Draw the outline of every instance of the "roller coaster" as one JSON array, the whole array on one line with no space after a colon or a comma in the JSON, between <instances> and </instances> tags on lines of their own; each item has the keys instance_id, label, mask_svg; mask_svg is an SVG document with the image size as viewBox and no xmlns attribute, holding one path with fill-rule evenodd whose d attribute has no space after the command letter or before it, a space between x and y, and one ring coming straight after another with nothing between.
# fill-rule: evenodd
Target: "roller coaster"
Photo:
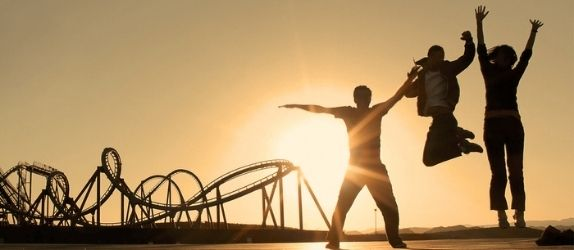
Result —
<instances>
[{"instance_id":1,"label":"roller coaster","mask_svg":"<svg viewBox=\"0 0 574 250\"><path fill-rule=\"evenodd\" d=\"M302 186L306 188L328 228L329 222L308 182L299 167L286 160L269 160L241 167L227 173L204 185L194 173L185 169L177 169L165 175L154 175L144 179L133 189L129 187L121 176L122 162L119 154L114 148L105 148L101 155L101 162L77 196L70 196L70 185L65 174L53 167L40 163L30 164L22 161L5 172L0 170L0 225L28 225L74 227L122 227L153 228L159 225L171 225L175 227L198 228L206 227L213 228L228 228L228 222L225 210L225 204L260 190L262 198L262 226L266 227L269 220L273 221L273 228L285 228L284 178L296 174L299 223L299 229L303 229ZM105 206L113 203L109 201L113 194L120 197L119 207L112 210L121 212L118 221L106 222L102 220L102 211ZM279 203L278 216L276 212L277 202Z\"/></svg>"}]
</instances>

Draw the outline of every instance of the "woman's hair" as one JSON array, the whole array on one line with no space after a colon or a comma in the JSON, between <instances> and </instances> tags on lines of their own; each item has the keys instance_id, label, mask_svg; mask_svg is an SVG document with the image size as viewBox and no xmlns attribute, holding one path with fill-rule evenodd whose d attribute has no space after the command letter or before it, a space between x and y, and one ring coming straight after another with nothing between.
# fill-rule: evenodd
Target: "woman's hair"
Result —
<instances>
[{"instance_id":1,"label":"woman's hair","mask_svg":"<svg viewBox=\"0 0 574 250\"><path fill-rule=\"evenodd\" d=\"M510 65L514 65L514 64L517 60L517 56L515 51L511 46L504 44L506 45L499 45L492 48L488 50L488 58L491 63L496 63L496 58L499 53L505 54L505 55L510 57Z\"/></svg>"}]
</instances>

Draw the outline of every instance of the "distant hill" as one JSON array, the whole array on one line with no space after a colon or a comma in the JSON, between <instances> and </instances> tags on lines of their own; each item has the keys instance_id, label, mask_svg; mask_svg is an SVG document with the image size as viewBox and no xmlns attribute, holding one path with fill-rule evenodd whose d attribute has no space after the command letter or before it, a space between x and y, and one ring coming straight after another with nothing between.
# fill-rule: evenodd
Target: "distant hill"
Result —
<instances>
[{"instance_id":1,"label":"distant hill","mask_svg":"<svg viewBox=\"0 0 574 250\"><path fill-rule=\"evenodd\" d=\"M542 230L534 228L520 228L512 227L505 229L501 229L497 227L484 228L482 227L475 227L467 228L464 226L457 226L453 227L448 227L441 230L434 230L434 232L428 231L421 236L430 239L467 239L490 238L535 238L541 236ZM453 230L457 228L460 230Z\"/></svg>"},{"instance_id":2,"label":"distant hill","mask_svg":"<svg viewBox=\"0 0 574 250\"><path fill-rule=\"evenodd\" d=\"M534 227L546 227L549 225L555 226L570 227L574 227L574 218L566 218L568 219L556 220L539 220L527 221L527 225Z\"/></svg>"},{"instance_id":3,"label":"distant hill","mask_svg":"<svg viewBox=\"0 0 574 250\"><path fill-rule=\"evenodd\" d=\"M474 229L489 228L496 228L499 226L496 224L490 224L488 225L473 226L467 225L442 226L436 227L417 227L401 228L400 231L401 234L427 234L448 232L468 230ZM574 218L566 218L568 219L556 220L527 220L527 227L532 228L543 230L548 226L551 225L561 230L572 229L574 230ZM352 235L361 234L373 234L374 230L372 227L368 229L359 231L349 231L345 233ZM384 230L378 227L377 232L379 234L384 234Z\"/></svg>"},{"instance_id":4,"label":"distant hill","mask_svg":"<svg viewBox=\"0 0 574 250\"><path fill-rule=\"evenodd\" d=\"M411 228L400 229L403 230L408 230L414 233L421 234L426 232L432 229L433 228L419 227L409 227Z\"/></svg>"},{"instance_id":5,"label":"distant hill","mask_svg":"<svg viewBox=\"0 0 574 250\"><path fill-rule=\"evenodd\" d=\"M457 225L455 226L451 226L445 227L439 226L441 227L435 227L423 233L429 234L427 233L435 233L448 232L466 230L479 228L481 227L469 227L461 225Z\"/></svg>"},{"instance_id":6,"label":"distant hill","mask_svg":"<svg viewBox=\"0 0 574 250\"><path fill-rule=\"evenodd\" d=\"M573 229L574 231L574 218L566 218L568 219L556 220L527 220L526 223L528 227L529 227L540 229L544 229L548 226L550 225L560 230ZM492 224L490 225L484 225L480 227L495 227L498 225Z\"/></svg>"},{"instance_id":7,"label":"distant hill","mask_svg":"<svg viewBox=\"0 0 574 250\"><path fill-rule=\"evenodd\" d=\"M424 240L447 239L475 239L498 238L538 238L542 234L543 230L535 228L520 228L512 227L505 229L501 229L497 227L491 227L487 228L479 227L469 227L458 225L460 226L444 227L440 227L434 228L423 233L414 233L414 231L410 229L401 229L400 235L405 240ZM377 231L377 234L347 234L346 240L351 241L366 241L387 240L384 232Z\"/></svg>"}]
</instances>

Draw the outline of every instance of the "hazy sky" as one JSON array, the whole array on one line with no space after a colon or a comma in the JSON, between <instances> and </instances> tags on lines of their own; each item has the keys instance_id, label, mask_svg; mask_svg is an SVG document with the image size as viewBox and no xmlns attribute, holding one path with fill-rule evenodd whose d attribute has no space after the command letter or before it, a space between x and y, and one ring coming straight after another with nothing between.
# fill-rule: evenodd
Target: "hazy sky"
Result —
<instances>
[{"instance_id":1,"label":"hazy sky","mask_svg":"<svg viewBox=\"0 0 574 250\"><path fill-rule=\"evenodd\" d=\"M310 103L328 106L352 105L352 90L357 85L366 83L373 91L373 102L383 101L390 97L404 80L413 60L424 56L431 45L440 44L445 48L447 60L462 55L463 43L458 37L466 30L476 33L474 10L480 3L486 5L490 13L484 22L486 47L508 43L521 54L530 31L529 19L541 19L545 24L539 31L530 63L519 87L518 100L525 128L525 181L527 197L526 220L559 219L574 217L574 157L573 106L574 94L574 0L450 1L271 1L263 0L217 1L80 0L18 1L0 0L0 165L5 171L20 161L40 161L63 171L70 181L72 197L77 195L98 165L101 151L106 147L116 147L124 163L122 176L133 189L144 178L182 168L190 169L206 183L240 166L269 159L285 158L302 167L328 216L332 213L346 164L347 144L344 123L330 116L276 108L284 103ZM401 227L496 224L496 214L489 210L488 197L490 170L485 154L471 154L432 168L422 165L422 150L430 119L417 116L415 99L404 99L382 120L382 161L387 165L400 211ZM482 134L485 92L477 58L460 76L461 100L455 113L460 125L475 132L479 144L483 145ZM228 205L226 209L230 222L261 223L260 197L259 193ZM373 227L375 205L365 188L349 213L346 230ZM306 227L324 229L321 219L307 200ZM297 226L297 218L288 216L288 225ZM256 212L244 215L245 208Z\"/></svg>"}]
</instances>

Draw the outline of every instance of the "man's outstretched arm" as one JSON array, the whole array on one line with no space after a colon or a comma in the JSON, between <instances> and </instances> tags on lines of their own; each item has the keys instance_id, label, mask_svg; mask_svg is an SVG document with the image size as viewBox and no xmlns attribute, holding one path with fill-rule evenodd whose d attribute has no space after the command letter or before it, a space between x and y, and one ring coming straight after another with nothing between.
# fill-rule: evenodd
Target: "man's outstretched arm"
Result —
<instances>
[{"instance_id":1,"label":"man's outstretched arm","mask_svg":"<svg viewBox=\"0 0 574 250\"><path fill-rule=\"evenodd\" d=\"M410 72L407 73L407 78L403 84L399 88L393 96L386 101L377 105L377 108L381 108L381 112L388 112L405 94L410 88L413 82L417 75L418 71L419 70L421 66L415 65L415 66L411 68Z\"/></svg>"},{"instance_id":2,"label":"man's outstretched arm","mask_svg":"<svg viewBox=\"0 0 574 250\"><path fill-rule=\"evenodd\" d=\"M330 108L326 108L322 106L318 105L313 105L295 104L288 104L284 105L278 107L280 108L297 108L311 112L316 113L330 113L331 109Z\"/></svg>"}]
</instances>

